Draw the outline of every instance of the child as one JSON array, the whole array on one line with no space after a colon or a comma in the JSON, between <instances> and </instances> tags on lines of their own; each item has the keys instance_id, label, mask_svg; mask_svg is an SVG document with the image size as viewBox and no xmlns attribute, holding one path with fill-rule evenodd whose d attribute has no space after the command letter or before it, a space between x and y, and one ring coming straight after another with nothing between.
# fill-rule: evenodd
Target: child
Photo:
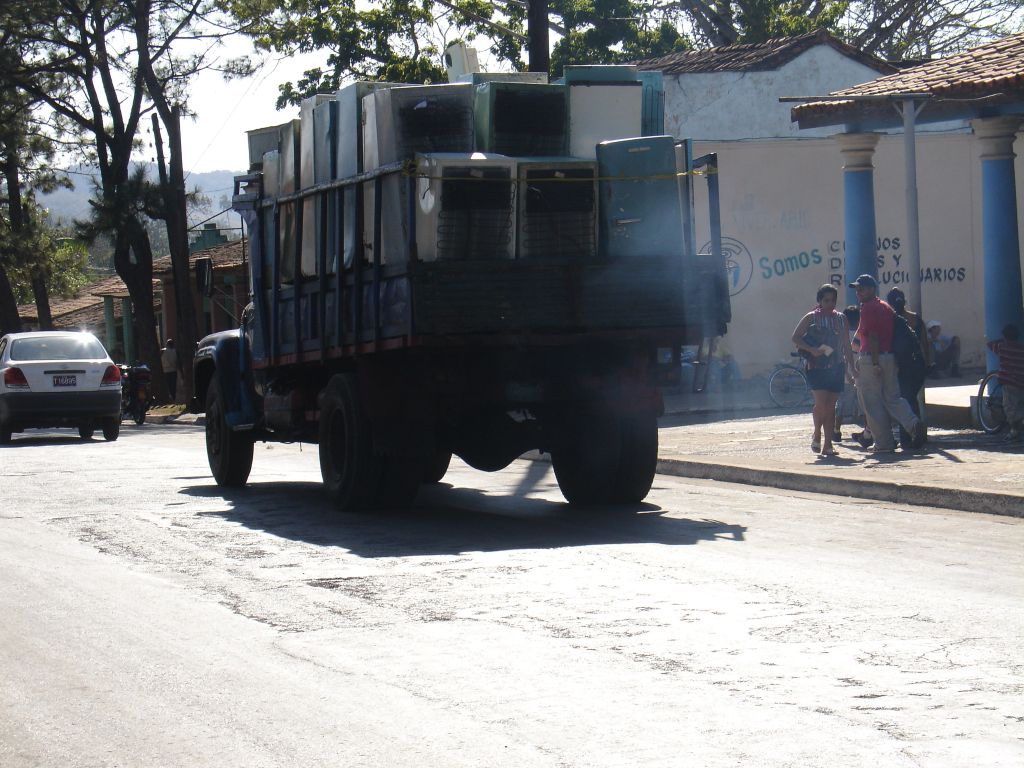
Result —
<instances>
[{"instance_id":1,"label":"child","mask_svg":"<svg viewBox=\"0 0 1024 768\"><path fill-rule=\"evenodd\" d=\"M998 378L1002 386L1003 398L1003 406L1010 429L1006 441L1015 441L1020 438L1021 422L1024 417L1024 345L1019 340L1019 329L1012 323L1002 329L1002 339L988 342L988 348L998 356L999 362Z\"/></svg>"}]
</instances>

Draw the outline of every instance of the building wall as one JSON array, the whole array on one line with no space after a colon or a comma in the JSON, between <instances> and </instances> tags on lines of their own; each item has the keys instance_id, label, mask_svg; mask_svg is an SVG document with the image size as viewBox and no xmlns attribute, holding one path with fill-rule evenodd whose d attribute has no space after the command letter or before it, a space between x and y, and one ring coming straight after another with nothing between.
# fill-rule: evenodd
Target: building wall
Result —
<instances>
[{"instance_id":1,"label":"building wall","mask_svg":"<svg viewBox=\"0 0 1024 768\"><path fill-rule=\"evenodd\" d=\"M771 137L801 137L828 136L836 131L831 128L800 131L790 118L791 103L779 103L779 97L820 95L875 79L880 73L844 55L826 44L812 48L776 70L752 72L692 73L665 76L666 132L678 138L692 138L696 140L732 140Z\"/></svg>"},{"instance_id":2,"label":"building wall","mask_svg":"<svg viewBox=\"0 0 1024 768\"><path fill-rule=\"evenodd\" d=\"M789 359L791 334L801 315L814 307L816 289L825 282L841 284L844 277L842 160L836 140L826 138L809 140L772 140L749 142L698 142L695 153L719 153L722 223L730 274L733 314L728 341L745 377L769 371L774 363ZM983 285L981 173L978 142L972 135L956 133L941 135L918 135L917 151L923 304L925 319L941 319L945 331L961 335L965 365L983 365ZM883 136L874 157L878 269L882 296L892 285L903 285L909 277L906 268L906 222L903 136ZM698 246L708 241L704 185L698 183ZM1017 158L1018 189L1024 185L1024 162ZM844 292L840 293L841 305L853 299Z\"/></svg>"}]
</instances>

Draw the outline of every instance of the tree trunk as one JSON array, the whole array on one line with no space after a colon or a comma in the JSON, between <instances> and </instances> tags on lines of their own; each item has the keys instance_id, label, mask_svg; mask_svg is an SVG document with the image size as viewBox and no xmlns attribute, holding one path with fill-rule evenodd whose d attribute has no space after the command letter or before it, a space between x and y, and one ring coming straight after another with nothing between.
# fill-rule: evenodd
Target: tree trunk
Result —
<instances>
[{"instance_id":1,"label":"tree trunk","mask_svg":"<svg viewBox=\"0 0 1024 768\"><path fill-rule=\"evenodd\" d=\"M132 321L138 348L137 357L148 365L153 373L151 389L157 400L165 401L169 398L166 382L161 374L160 349L156 333L156 317L153 305L152 268L152 254L148 236L140 222L130 217L117 234L114 254L115 268L127 287L131 300L133 317ZM136 252L136 263L132 264L129 258L130 249Z\"/></svg>"},{"instance_id":2,"label":"tree trunk","mask_svg":"<svg viewBox=\"0 0 1024 768\"><path fill-rule=\"evenodd\" d=\"M548 0L530 0L528 7L528 69L532 72L548 72L550 67L549 42L549 13Z\"/></svg>"},{"instance_id":3,"label":"tree trunk","mask_svg":"<svg viewBox=\"0 0 1024 768\"><path fill-rule=\"evenodd\" d=\"M193 363L197 340L196 320L190 275L185 185L183 167L179 110L175 106L166 125L170 150L169 176L164 175L162 144L158 122L154 114L154 134L165 202L167 231L171 256L176 303L175 309L177 322L176 341L178 368L181 374L184 402L189 403L193 394Z\"/></svg>"},{"instance_id":4,"label":"tree trunk","mask_svg":"<svg viewBox=\"0 0 1024 768\"><path fill-rule=\"evenodd\" d=\"M0 262L0 335L15 332L23 330L14 293L5 268Z\"/></svg>"},{"instance_id":5,"label":"tree trunk","mask_svg":"<svg viewBox=\"0 0 1024 768\"><path fill-rule=\"evenodd\" d=\"M19 239L25 229L24 212L21 199L20 182L20 167L17 140L9 134L4 143L4 173L7 186L7 197L10 233L15 248L19 247ZM6 332L22 330L16 300L6 270L0 264L0 325ZM41 308L39 316L39 328L51 328L48 301L45 305L46 310L45 325Z\"/></svg>"},{"instance_id":6,"label":"tree trunk","mask_svg":"<svg viewBox=\"0 0 1024 768\"><path fill-rule=\"evenodd\" d=\"M38 322L40 330L50 330L54 328L45 279L42 275L34 274L31 281L33 293L37 309Z\"/></svg>"}]
</instances>

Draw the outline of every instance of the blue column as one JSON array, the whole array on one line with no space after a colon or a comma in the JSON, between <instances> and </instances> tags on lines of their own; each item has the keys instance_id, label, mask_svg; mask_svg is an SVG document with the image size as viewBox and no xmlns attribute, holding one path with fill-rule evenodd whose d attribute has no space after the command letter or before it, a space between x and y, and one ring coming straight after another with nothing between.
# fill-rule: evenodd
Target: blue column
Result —
<instances>
[{"instance_id":1,"label":"blue column","mask_svg":"<svg viewBox=\"0 0 1024 768\"><path fill-rule=\"evenodd\" d=\"M1024 306L1018 226L1013 143L1022 119L1015 117L1000 117L974 120L971 125L981 144L982 184L985 337L989 340L999 338L1004 325L1014 323L1024 334ZM987 354L987 367L990 371L998 368L998 361L992 353Z\"/></svg>"},{"instance_id":2,"label":"blue column","mask_svg":"<svg viewBox=\"0 0 1024 768\"><path fill-rule=\"evenodd\" d=\"M845 283L849 283L862 274L869 274L877 278L877 248L872 159L880 135L872 133L846 133L837 136L843 158L844 188ZM846 304L857 304L856 295L851 288L846 290Z\"/></svg>"}]
</instances>

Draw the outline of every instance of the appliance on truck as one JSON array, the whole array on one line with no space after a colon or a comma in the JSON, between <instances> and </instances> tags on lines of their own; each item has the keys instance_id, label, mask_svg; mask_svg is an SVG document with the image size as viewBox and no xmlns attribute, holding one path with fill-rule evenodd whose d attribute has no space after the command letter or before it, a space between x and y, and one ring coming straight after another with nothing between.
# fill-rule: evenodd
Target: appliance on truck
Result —
<instances>
[{"instance_id":1,"label":"appliance on truck","mask_svg":"<svg viewBox=\"0 0 1024 768\"><path fill-rule=\"evenodd\" d=\"M250 172L235 179L234 206L247 228L251 299L239 328L204 337L196 351L193 411L206 411L206 444L212 473L220 486L242 486L248 479L256 441L316 442L325 489L340 509L398 506L411 502L421 484L441 481L453 454L478 470L497 471L532 449L549 454L559 488L572 504L638 503L649 493L656 468L662 384L678 381L680 346L699 345L726 332L730 311L718 216L716 157L693 158L689 144L667 136L621 135L632 124L642 133L662 104L646 73L643 85L633 67L572 67L562 84L502 82L475 76L462 83L429 87L354 82L331 99L312 97L296 121L250 133ZM693 183L702 174L708 186L710 252L697 252ZM529 147L530 156L500 153L514 147ZM640 111L630 120L620 113L624 103ZM601 116L610 121L610 135L602 135Z\"/></svg>"}]
</instances>

